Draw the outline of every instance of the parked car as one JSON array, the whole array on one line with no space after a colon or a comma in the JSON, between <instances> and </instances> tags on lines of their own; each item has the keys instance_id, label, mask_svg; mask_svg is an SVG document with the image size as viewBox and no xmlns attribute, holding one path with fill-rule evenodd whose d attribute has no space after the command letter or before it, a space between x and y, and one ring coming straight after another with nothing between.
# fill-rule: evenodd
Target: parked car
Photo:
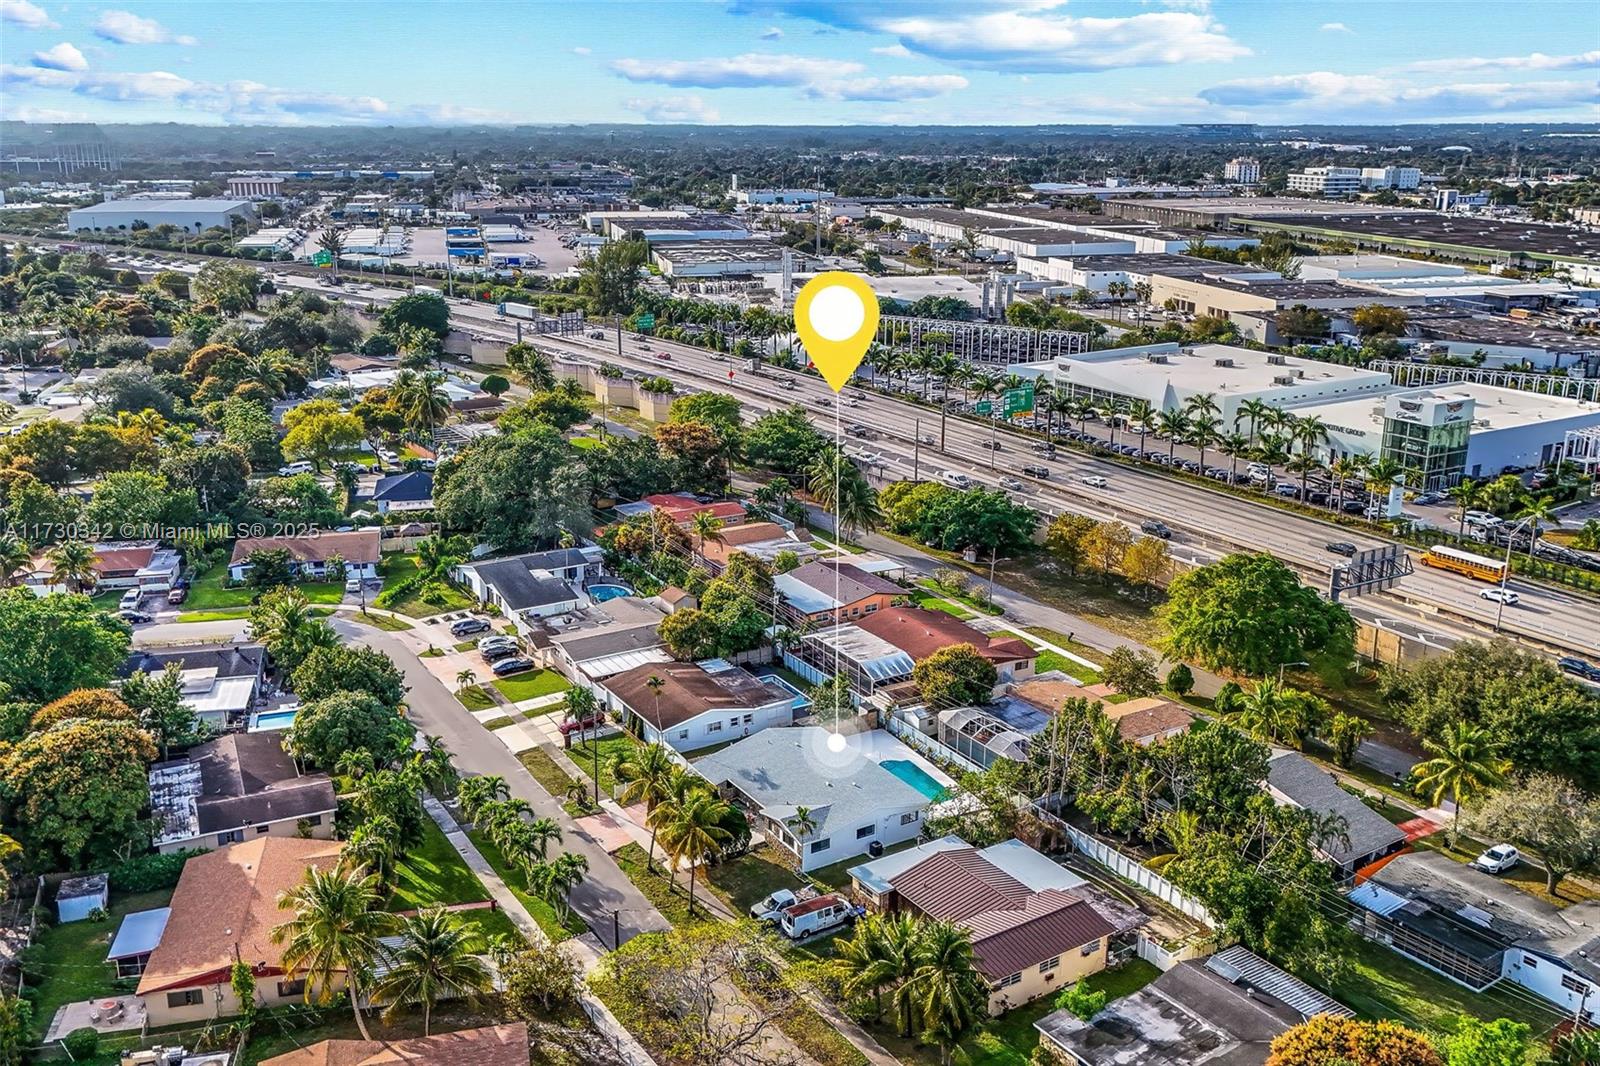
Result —
<instances>
[{"instance_id":1,"label":"parked car","mask_svg":"<svg viewBox=\"0 0 1600 1066\"><path fill-rule=\"evenodd\" d=\"M1361 514L1367 509L1367 505L1363 501L1356 499L1348 499L1343 502L1340 509L1343 513L1350 514Z\"/></svg>"},{"instance_id":2,"label":"parked car","mask_svg":"<svg viewBox=\"0 0 1600 1066\"><path fill-rule=\"evenodd\" d=\"M1359 551L1358 547L1354 543L1338 541L1339 542L1331 542L1325 545L1326 550L1335 554L1347 557L1352 557Z\"/></svg>"},{"instance_id":3,"label":"parked car","mask_svg":"<svg viewBox=\"0 0 1600 1066\"><path fill-rule=\"evenodd\" d=\"M462 637L490 630L490 624L486 619L472 617L459 620L451 624L449 628L452 635Z\"/></svg>"},{"instance_id":4,"label":"parked car","mask_svg":"<svg viewBox=\"0 0 1600 1066\"><path fill-rule=\"evenodd\" d=\"M1158 537L1162 539L1171 539L1172 531L1164 522L1152 518L1141 523L1141 531L1146 534Z\"/></svg>"},{"instance_id":5,"label":"parked car","mask_svg":"<svg viewBox=\"0 0 1600 1066\"><path fill-rule=\"evenodd\" d=\"M167 602L171 605L177 605L181 604L186 600L189 590L185 587L175 587L167 593Z\"/></svg>"},{"instance_id":6,"label":"parked car","mask_svg":"<svg viewBox=\"0 0 1600 1066\"><path fill-rule=\"evenodd\" d=\"M1441 493L1431 491L1427 491L1417 495L1412 502L1417 505L1430 505L1443 501L1446 497Z\"/></svg>"},{"instance_id":7,"label":"parked car","mask_svg":"<svg viewBox=\"0 0 1600 1066\"><path fill-rule=\"evenodd\" d=\"M131 624L144 624L153 621L153 616L145 612L131 609L122 609L116 612L116 617Z\"/></svg>"},{"instance_id":8,"label":"parked car","mask_svg":"<svg viewBox=\"0 0 1600 1066\"><path fill-rule=\"evenodd\" d=\"M478 639L477 647L480 652L499 646L504 646L514 648L518 646L518 639L508 634L495 634Z\"/></svg>"},{"instance_id":9,"label":"parked car","mask_svg":"<svg viewBox=\"0 0 1600 1066\"><path fill-rule=\"evenodd\" d=\"M1504 604L1510 606L1516 605L1521 601L1517 592L1497 587L1483 590L1479 594L1481 599Z\"/></svg>"},{"instance_id":10,"label":"parked car","mask_svg":"<svg viewBox=\"0 0 1600 1066\"><path fill-rule=\"evenodd\" d=\"M764 923L776 923L784 910L800 901L794 892L787 889L778 889L764 899L752 905L749 909L749 918Z\"/></svg>"},{"instance_id":11,"label":"parked car","mask_svg":"<svg viewBox=\"0 0 1600 1066\"><path fill-rule=\"evenodd\" d=\"M1082 483L1090 487L1099 488L1104 488L1108 487L1108 480L1102 476L1094 475L1085 476L1080 479Z\"/></svg>"},{"instance_id":12,"label":"parked car","mask_svg":"<svg viewBox=\"0 0 1600 1066\"><path fill-rule=\"evenodd\" d=\"M493 662L516 654L518 650L517 646L513 644L493 645L486 649L480 650L480 655L488 662Z\"/></svg>"},{"instance_id":13,"label":"parked car","mask_svg":"<svg viewBox=\"0 0 1600 1066\"><path fill-rule=\"evenodd\" d=\"M119 600L119 609L126 611L136 609L140 604L142 597L142 593L137 589L128 589Z\"/></svg>"},{"instance_id":14,"label":"parked car","mask_svg":"<svg viewBox=\"0 0 1600 1066\"><path fill-rule=\"evenodd\" d=\"M346 579L344 587L346 593L358 593L362 591L363 587L363 581L361 577L357 576L351 576Z\"/></svg>"},{"instance_id":15,"label":"parked car","mask_svg":"<svg viewBox=\"0 0 1600 1066\"><path fill-rule=\"evenodd\" d=\"M503 677L533 669L536 665L533 661L525 658L519 657L515 658L507 658L495 663L492 670L496 677Z\"/></svg>"},{"instance_id":16,"label":"parked car","mask_svg":"<svg viewBox=\"0 0 1600 1066\"><path fill-rule=\"evenodd\" d=\"M598 711L593 714L587 716L580 720L572 719L562 721L558 726L559 732L564 736L593 729L607 720L604 711Z\"/></svg>"},{"instance_id":17,"label":"parked car","mask_svg":"<svg viewBox=\"0 0 1600 1066\"><path fill-rule=\"evenodd\" d=\"M1508 844L1499 844L1489 848L1469 864L1474 868L1492 874L1504 873L1518 865L1521 860L1520 852L1516 847Z\"/></svg>"}]
</instances>

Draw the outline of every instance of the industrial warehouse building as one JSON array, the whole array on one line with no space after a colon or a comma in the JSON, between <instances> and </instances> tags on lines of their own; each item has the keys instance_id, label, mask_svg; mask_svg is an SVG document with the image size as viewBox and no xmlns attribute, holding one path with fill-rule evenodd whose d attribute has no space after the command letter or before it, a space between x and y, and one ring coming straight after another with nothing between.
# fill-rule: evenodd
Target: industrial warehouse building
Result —
<instances>
[{"instance_id":1,"label":"industrial warehouse building","mask_svg":"<svg viewBox=\"0 0 1600 1066\"><path fill-rule=\"evenodd\" d=\"M652 263L669 278L708 278L778 273L782 271L785 248L764 240L686 240L664 242L651 247Z\"/></svg>"},{"instance_id":2,"label":"industrial warehouse building","mask_svg":"<svg viewBox=\"0 0 1600 1066\"><path fill-rule=\"evenodd\" d=\"M228 229L237 222L249 225L256 221L254 206L248 200L228 199L183 199L165 200L141 199L113 201L75 209L69 212L67 226L69 231L131 230L137 222L152 228L164 225L172 225L184 230L197 233L212 228Z\"/></svg>"}]
</instances>

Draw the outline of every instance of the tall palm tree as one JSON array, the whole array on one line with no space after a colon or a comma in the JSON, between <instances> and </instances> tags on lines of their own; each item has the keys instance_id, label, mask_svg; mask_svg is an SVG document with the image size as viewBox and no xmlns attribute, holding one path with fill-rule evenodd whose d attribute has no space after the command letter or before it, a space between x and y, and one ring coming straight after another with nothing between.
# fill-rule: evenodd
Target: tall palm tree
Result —
<instances>
[{"instance_id":1,"label":"tall palm tree","mask_svg":"<svg viewBox=\"0 0 1600 1066\"><path fill-rule=\"evenodd\" d=\"M1329 438L1328 427L1321 417L1314 415L1305 415L1296 419L1292 427L1291 436L1300 446L1302 455L1310 459L1316 450L1328 442ZM1302 499L1306 485L1302 481Z\"/></svg>"},{"instance_id":2,"label":"tall palm tree","mask_svg":"<svg viewBox=\"0 0 1600 1066\"><path fill-rule=\"evenodd\" d=\"M1382 457L1370 463L1365 472L1367 490L1375 497L1381 494L1387 496L1395 481L1403 475L1404 467L1397 461L1388 457Z\"/></svg>"},{"instance_id":3,"label":"tall palm tree","mask_svg":"<svg viewBox=\"0 0 1600 1066\"><path fill-rule=\"evenodd\" d=\"M677 806L670 822L664 828L661 840L676 864L687 859L690 871L688 913L693 915L697 869L699 865L717 854L733 837L725 825L732 806L712 791L701 789L693 793L683 805Z\"/></svg>"},{"instance_id":4,"label":"tall palm tree","mask_svg":"<svg viewBox=\"0 0 1600 1066\"><path fill-rule=\"evenodd\" d=\"M401 831L393 819L384 815L376 815L368 819L352 831L340 853L340 864L344 869L374 875L381 890L391 884L401 840Z\"/></svg>"},{"instance_id":5,"label":"tall palm tree","mask_svg":"<svg viewBox=\"0 0 1600 1066\"><path fill-rule=\"evenodd\" d=\"M571 853L563 853L554 860L539 863L529 871L529 884L539 897L556 909L561 921L566 922L571 915L570 894L583 880L589 869L588 861L584 857ZM691 870L691 912L693 892L693 874Z\"/></svg>"},{"instance_id":6,"label":"tall palm tree","mask_svg":"<svg viewBox=\"0 0 1600 1066\"><path fill-rule=\"evenodd\" d=\"M98 580L98 572L95 566L95 553L92 546L81 540L68 540L59 544L48 553L47 560L52 567L51 578L52 582L65 585L73 592L83 592L85 588L92 588Z\"/></svg>"},{"instance_id":7,"label":"tall palm tree","mask_svg":"<svg viewBox=\"0 0 1600 1066\"><path fill-rule=\"evenodd\" d=\"M1221 438L1218 431L1222 421L1214 415L1206 414L1191 415L1186 441L1198 449L1198 462L1203 475L1206 466L1205 459L1208 448L1216 445Z\"/></svg>"},{"instance_id":8,"label":"tall palm tree","mask_svg":"<svg viewBox=\"0 0 1600 1066\"><path fill-rule=\"evenodd\" d=\"M1232 432L1221 436L1217 443L1219 450L1230 458L1230 481L1235 480L1237 473L1237 461L1240 456L1248 454L1251 448L1250 438L1243 434L1236 432Z\"/></svg>"},{"instance_id":9,"label":"tall palm tree","mask_svg":"<svg viewBox=\"0 0 1600 1066\"><path fill-rule=\"evenodd\" d=\"M1088 394L1072 397L1070 408L1071 417L1077 420L1080 433L1086 433L1086 423L1089 418L1098 416L1098 406Z\"/></svg>"},{"instance_id":10,"label":"tall palm tree","mask_svg":"<svg viewBox=\"0 0 1600 1066\"><path fill-rule=\"evenodd\" d=\"M368 974L380 951L379 939L389 931L392 917L379 909L377 878L348 870L323 870L312 866L301 883L280 896L279 908L293 912L293 918L272 930L271 941L283 945L282 965L288 979L304 978L306 999L324 1003L330 1001L341 979L363 1039L371 1039L360 1003Z\"/></svg>"},{"instance_id":11,"label":"tall palm tree","mask_svg":"<svg viewBox=\"0 0 1600 1066\"><path fill-rule=\"evenodd\" d=\"M1220 415L1220 409L1214 393L1198 393L1191 396L1184 402L1184 412L1192 417L1206 416L1215 417Z\"/></svg>"},{"instance_id":12,"label":"tall palm tree","mask_svg":"<svg viewBox=\"0 0 1600 1066\"><path fill-rule=\"evenodd\" d=\"M475 999L494 990L492 974L474 952L473 939L462 921L440 907L432 907L403 920L398 931L400 942L386 951L387 972L375 981L371 990L373 1002L386 1005L383 1017L389 1022L407 1005L422 1004L425 1037L431 1034L431 1009L437 1000L452 998Z\"/></svg>"},{"instance_id":13,"label":"tall palm tree","mask_svg":"<svg viewBox=\"0 0 1600 1066\"><path fill-rule=\"evenodd\" d=\"M20 538L10 534L0 534L0 587L9 587L14 583L17 573L30 564L32 551L28 544Z\"/></svg>"},{"instance_id":14,"label":"tall palm tree","mask_svg":"<svg viewBox=\"0 0 1600 1066\"><path fill-rule=\"evenodd\" d=\"M613 765L613 777L624 784L619 800L625 807L640 803L645 804L648 824L648 815L661 802L669 796L668 785L676 766L664 745L657 743L638 747L630 747L622 759ZM658 829L652 826L647 855L647 868L653 873L653 855ZM653 674L647 682L659 703L659 689L665 683Z\"/></svg>"},{"instance_id":15,"label":"tall palm tree","mask_svg":"<svg viewBox=\"0 0 1600 1066\"><path fill-rule=\"evenodd\" d=\"M698 552L703 556L706 539L721 541L720 531L723 527L723 520L708 511L699 511L694 514L691 520L691 529L698 538Z\"/></svg>"},{"instance_id":16,"label":"tall palm tree","mask_svg":"<svg viewBox=\"0 0 1600 1066\"><path fill-rule=\"evenodd\" d=\"M881 1019L883 1012L882 996L885 989L902 987L915 971L917 964L918 927L916 919L907 911L895 915L871 914L858 924L851 938L838 943L835 954L846 974L845 990L852 996L870 991L874 997L877 1016ZM902 1032L909 1036L912 1003L907 995L900 1014Z\"/></svg>"},{"instance_id":17,"label":"tall palm tree","mask_svg":"<svg viewBox=\"0 0 1600 1066\"><path fill-rule=\"evenodd\" d=\"M804 840L817 829L818 823L808 806L797 806L794 814L785 821L786 826L793 832L798 843L803 846Z\"/></svg>"},{"instance_id":18,"label":"tall palm tree","mask_svg":"<svg viewBox=\"0 0 1600 1066\"><path fill-rule=\"evenodd\" d=\"M1264 401L1259 399L1248 399L1237 405L1233 428L1237 430L1241 421L1248 421L1249 427L1249 439L1253 443L1256 437L1258 425L1268 418L1270 412L1276 410Z\"/></svg>"},{"instance_id":19,"label":"tall palm tree","mask_svg":"<svg viewBox=\"0 0 1600 1066\"><path fill-rule=\"evenodd\" d=\"M1543 522L1559 526L1561 519L1550 496L1540 495L1526 495L1521 498L1519 509L1513 514L1516 519L1528 521L1529 531L1528 558L1533 558Z\"/></svg>"},{"instance_id":20,"label":"tall palm tree","mask_svg":"<svg viewBox=\"0 0 1600 1066\"><path fill-rule=\"evenodd\" d=\"M1181 410L1162 410L1157 417L1157 436L1165 436L1169 442L1169 464L1174 457L1176 445L1189 431L1189 421Z\"/></svg>"},{"instance_id":21,"label":"tall palm tree","mask_svg":"<svg viewBox=\"0 0 1600 1066\"><path fill-rule=\"evenodd\" d=\"M978 972L970 932L946 920L924 923L919 936L918 965L910 981L926 1035L939 1045L941 1063L948 1066L953 1049L986 1013L987 997L984 983Z\"/></svg>"},{"instance_id":22,"label":"tall palm tree","mask_svg":"<svg viewBox=\"0 0 1600 1066\"><path fill-rule=\"evenodd\" d=\"M1459 507L1458 526L1458 535L1465 536L1464 529L1466 513L1479 505L1481 501L1480 482L1470 478L1463 478L1460 482L1446 489L1446 496Z\"/></svg>"},{"instance_id":23,"label":"tall palm tree","mask_svg":"<svg viewBox=\"0 0 1600 1066\"><path fill-rule=\"evenodd\" d=\"M1448 795L1456 805L1448 836L1452 848L1458 835L1461 807L1465 802L1503 783L1510 763L1500 758L1500 748L1485 729L1458 720L1447 729L1440 740L1424 739L1422 745L1429 758L1413 767L1418 788L1430 797L1430 801L1436 806Z\"/></svg>"},{"instance_id":24,"label":"tall palm tree","mask_svg":"<svg viewBox=\"0 0 1600 1066\"><path fill-rule=\"evenodd\" d=\"M675 765L664 786L664 794L654 809L647 814L646 825L656 833L663 846L669 865L669 884L674 884L680 857L674 850L670 840L674 825L684 809L694 797L707 790L709 785L706 779Z\"/></svg>"},{"instance_id":25,"label":"tall palm tree","mask_svg":"<svg viewBox=\"0 0 1600 1066\"><path fill-rule=\"evenodd\" d=\"M478 775L462 780L457 791L459 808L463 816L470 822L476 822L480 812L489 804L509 798L509 790L505 779L499 775Z\"/></svg>"},{"instance_id":26,"label":"tall palm tree","mask_svg":"<svg viewBox=\"0 0 1600 1066\"><path fill-rule=\"evenodd\" d=\"M407 369L399 372L390 388L391 401L407 427L415 431L420 431L431 437L434 430L448 414L449 400L442 387L444 375L431 371L423 372Z\"/></svg>"},{"instance_id":27,"label":"tall palm tree","mask_svg":"<svg viewBox=\"0 0 1600 1066\"><path fill-rule=\"evenodd\" d=\"M299 589L283 588L268 594L251 610L250 623L256 640L263 644L284 669L291 671L315 648L336 646L340 639L323 618L313 614L309 601Z\"/></svg>"},{"instance_id":28,"label":"tall palm tree","mask_svg":"<svg viewBox=\"0 0 1600 1066\"><path fill-rule=\"evenodd\" d=\"M1321 717L1324 709L1313 695L1280 683L1271 678L1264 678L1253 689L1240 695L1235 705L1236 710L1231 719L1238 728L1268 742L1288 744L1298 749Z\"/></svg>"},{"instance_id":29,"label":"tall palm tree","mask_svg":"<svg viewBox=\"0 0 1600 1066\"><path fill-rule=\"evenodd\" d=\"M1335 480L1336 493L1335 510L1342 510L1347 482L1358 473L1358 468L1352 459L1346 456L1341 456L1333 461L1329 467L1330 474Z\"/></svg>"},{"instance_id":30,"label":"tall palm tree","mask_svg":"<svg viewBox=\"0 0 1600 1066\"><path fill-rule=\"evenodd\" d=\"M1136 426L1139 438L1140 460L1144 459L1146 437L1156 416L1154 408L1148 401L1141 399L1134 399L1128 406L1127 417L1131 427Z\"/></svg>"}]
</instances>

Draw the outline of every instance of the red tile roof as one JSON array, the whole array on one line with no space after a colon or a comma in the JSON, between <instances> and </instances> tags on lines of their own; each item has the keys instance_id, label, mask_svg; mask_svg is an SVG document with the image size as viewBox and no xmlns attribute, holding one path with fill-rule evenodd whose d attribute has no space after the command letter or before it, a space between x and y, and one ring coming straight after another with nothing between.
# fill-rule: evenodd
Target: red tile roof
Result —
<instances>
[{"instance_id":1,"label":"red tile roof","mask_svg":"<svg viewBox=\"0 0 1600 1066\"><path fill-rule=\"evenodd\" d=\"M529 1055L528 1035L525 1023L516 1022L424 1037L395 1040L330 1039L262 1061L261 1066L421 1066L527 1066Z\"/></svg>"},{"instance_id":2,"label":"red tile roof","mask_svg":"<svg viewBox=\"0 0 1600 1066\"><path fill-rule=\"evenodd\" d=\"M933 918L956 921L984 911L1021 906L1031 893L1027 887L989 862L971 847L940 852L918 863L891 879L890 883L901 898L921 912Z\"/></svg>"},{"instance_id":3,"label":"red tile roof","mask_svg":"<svg viewBox=\"0 0 1600 1066\"><path fill-rule=\"evenodd\" d=\"M1009 662L1036 658L1037 652L1020 639L991 637L947 613L910 607L892 607L866 616L855 622L859 628L881 638L904 651L919 663L941 648L957 644L969 644L991 662Z\"/></svg>"}]
</instances>

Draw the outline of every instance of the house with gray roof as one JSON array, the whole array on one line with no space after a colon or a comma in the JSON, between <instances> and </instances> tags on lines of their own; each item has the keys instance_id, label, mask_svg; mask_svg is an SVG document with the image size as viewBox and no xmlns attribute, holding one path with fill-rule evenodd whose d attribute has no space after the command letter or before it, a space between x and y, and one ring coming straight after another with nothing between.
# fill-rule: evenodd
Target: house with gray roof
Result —
<instances>
[{"instance_id":1,"label":"house with gray roof","mask_svg":"<svg viewBox=\"0 0 1600 1066\"><path fill-rule=\"evenodd\" d=\"M576 610L588 600L580 590L586 580L599 573L604 552L596 546L529 553L461 565L454 568L453 576L485 604L492 604L525 631L531 631L533 619L546 618Z\"/></svg>"},{"instance_id":2,"label":"house with gray roof","mask_svg":"<svg viewBox=\"0 0 1600 1066\"><path fill-rule=\"evenodd\" d=\"M884 849L918 837L925 810L933 800L894 771L913 776L904 766L918 769L910 751L885 734L867 743L859 737L847 737L842 751L832 750L829 729L816 726L766 729L693 762L693 769L745 810L755 828L797 856L802 873L864 854L879 856ZM806 810L811 828L794 824L801 807Z\"/></svg>"},{"instance_id":3,"label":"house with gray roof","mask_svg":"<svg viewBox=\"0 0 1600 1066\"><path fill-rule=\"evenodd\" d=\"M1378 869L1348 895L1359 908L1366 935L1479 992L1505 979L1524 986L1570 1016L1582 1010L1592 1024L1600 1024L1600 902L1588 901L1560 908L1502 879L1433 851L1418 851L1399 855Z\"/></svg>"},{"instance_id":4,"label":"house with gray roof","mask_svg":"<svg viewBox=\"0 0 1600 1066\"><path fill-rule=\"evenodd\" d=\"M423 470L415 470L378 478L369 494L358 494L357 501L360 505L374 509L377 513L385 515L391 512L425 511L433 509L433 473Z\"/></svg>"},{"instance_id":5,"label":"house with gray roof","mask_svg":"<svg viewBox=\"0 0 1600 1066\"><path fill-rule=\"evenodd\" d=\"M1343 819L1344 832L1325 837L1316 845L1318 852L1335 868L1338 880L1349 879L1358 870L1403 848L1407 842L1405 834L1396 826L1339 785L1333 775L1296 752L1286 751L1274 755L1269 762L1265 788L1279 806L1293 806L1312 811L1321 816Z\"/></svg>"}]
</instances>

